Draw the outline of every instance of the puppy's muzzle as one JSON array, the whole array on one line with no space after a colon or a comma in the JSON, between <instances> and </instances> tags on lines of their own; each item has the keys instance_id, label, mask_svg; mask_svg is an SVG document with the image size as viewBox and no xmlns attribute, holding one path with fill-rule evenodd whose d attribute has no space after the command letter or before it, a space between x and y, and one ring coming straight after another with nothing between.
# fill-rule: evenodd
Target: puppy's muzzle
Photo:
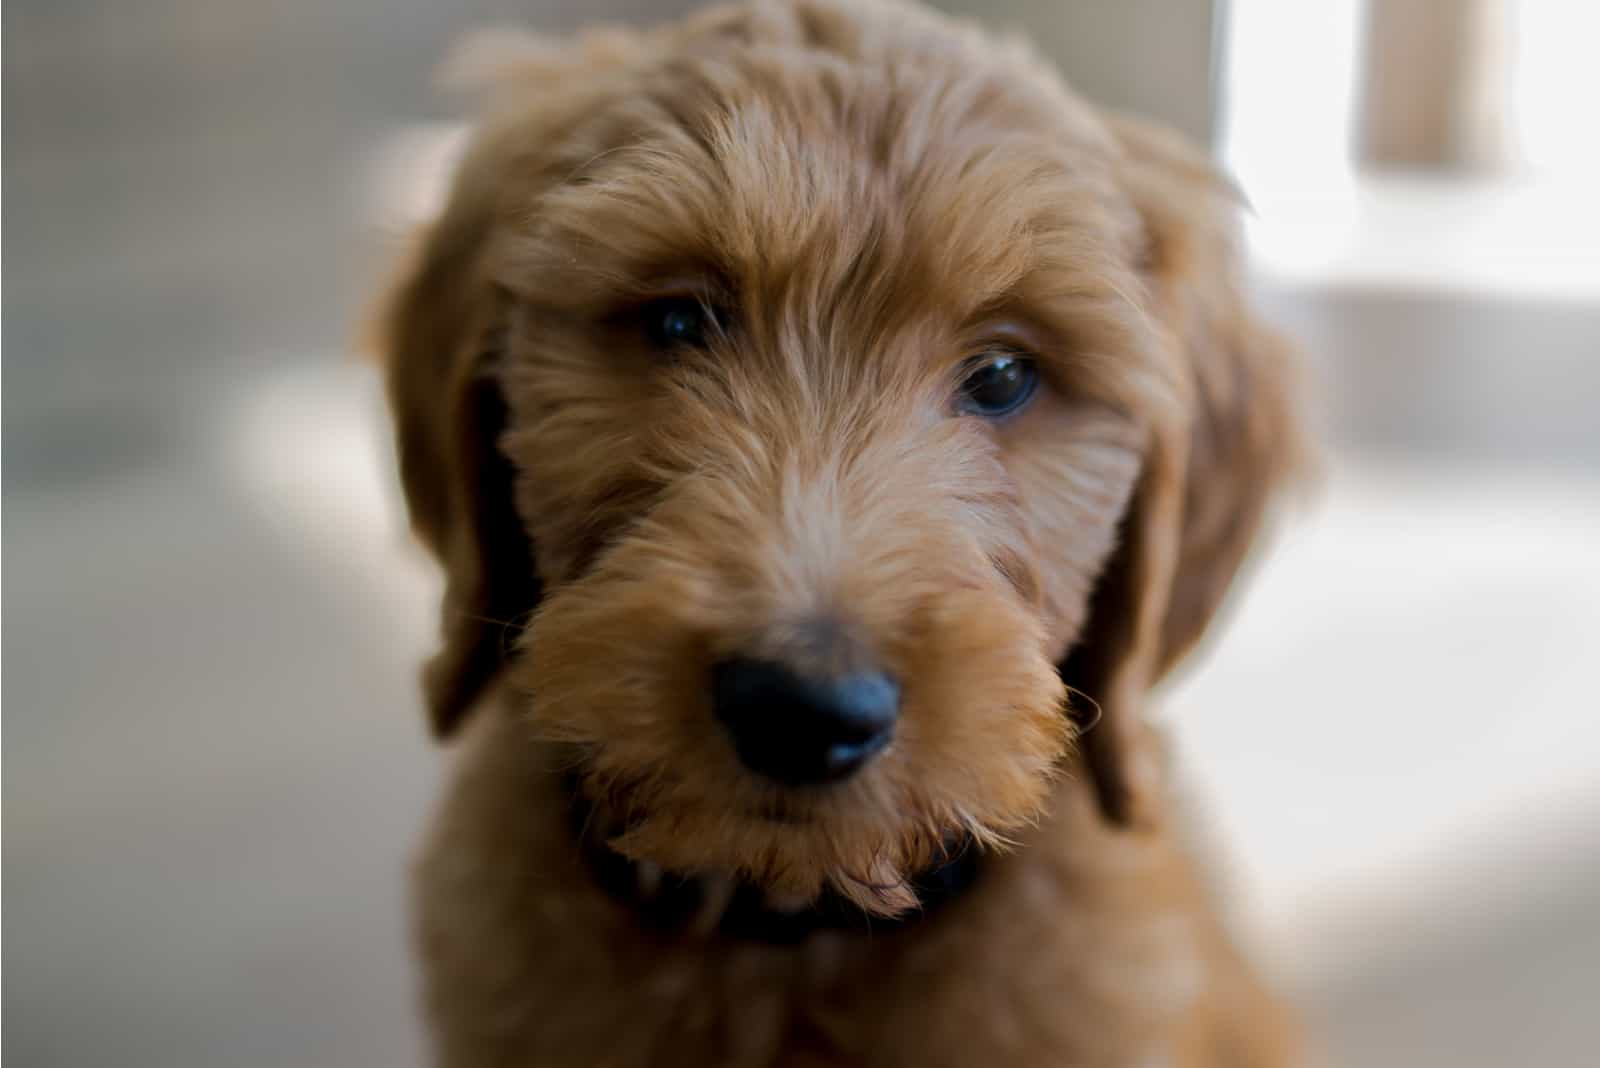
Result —
<instances>
[{"instance_id":1,"label":"puppy's muzzle","mask_svg":"<svg viewBox=\"0 0 1600 1068\"><path fill-rule=\"evenodd\" d=\"M712 670L713 707L717 718L727 730L742 763L751 771L788 786L829 784L851 776L891 742L899 712L899 686L888 674L875 668L857 669L835 677L801 670L775 660L738 657L719 661Z\"/></svg>"}]
</instances>

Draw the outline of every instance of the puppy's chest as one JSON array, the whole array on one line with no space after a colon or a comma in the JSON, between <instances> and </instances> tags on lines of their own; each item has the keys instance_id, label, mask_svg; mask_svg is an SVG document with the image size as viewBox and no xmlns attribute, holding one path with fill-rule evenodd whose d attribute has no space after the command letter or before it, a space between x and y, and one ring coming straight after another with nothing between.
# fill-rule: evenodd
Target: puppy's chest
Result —
<instances>
[{"instance_id":1,"label":"puppy's chest","mask_svg":"<svg viewBox=\"0 0 1600 1068\"><path fill-rule=\"evenodd\" d=\"M597 1023L596 1042L626 1027L639 1042L637 1063L948 1065L998 1063L1181 1064L1208 984L1196 934L1182 910L1157 907L1138 916L1051 864L1009 866L938 915L883 935L824 932L793 946L777 947L717 940L667 939L645 952L626 935L610 950L622 958L617 971L632 975L626 987L595 996L617 999L615 1019Z\"/></svg>"}]
</instances>

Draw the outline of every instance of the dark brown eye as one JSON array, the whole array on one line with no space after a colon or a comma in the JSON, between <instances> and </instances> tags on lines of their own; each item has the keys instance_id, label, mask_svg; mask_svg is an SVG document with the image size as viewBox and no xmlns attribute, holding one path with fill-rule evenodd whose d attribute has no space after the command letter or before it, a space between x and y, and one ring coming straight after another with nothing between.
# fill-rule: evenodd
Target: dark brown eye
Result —
<instances>
[{"instance_id":1,"label":"dark brown eye","mask_svg":"<svg viewBox=\"0 0 1600 1068\"><path fill-rule=\"evenodd\" d=\"M693 297L670 297L654 301L644 309L644 327L652 343L664 349L677 348L699 348L704 346L716 325L714 315L704 303Z\"/></svg>"},{"instance_id":2,"label":"dark brown eye","mask_svg":"<svg viewBox=\"0 0 1600 1068\"><path fill-rule=\"evenodd\" d=\"M964 411L992 419L1012 414L1023 408L1033 396L1038 384L1038 372L1033 360L1022 354L1006 350L991 350L968 361L960 388L960 406Z\"/></svg>"}]
</instances>

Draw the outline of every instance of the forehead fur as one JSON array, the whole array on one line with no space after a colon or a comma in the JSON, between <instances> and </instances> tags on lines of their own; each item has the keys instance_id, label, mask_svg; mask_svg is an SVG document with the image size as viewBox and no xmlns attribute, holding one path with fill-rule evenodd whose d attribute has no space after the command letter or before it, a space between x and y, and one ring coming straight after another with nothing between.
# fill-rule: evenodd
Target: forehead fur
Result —
<instances>
[{"instance_id":1,"label":"forehead fur","mask_svg":"<svg viewBox=\"0 0 1600 1068\"><path fill-rule=\"evenodd\" d=\"M505 289L536 305L592 305L682 280L711 283L731 295L751 333L803 330L855 343L911 325L959 331L980 317L1024 316L1078 357L1137 351L1140 222L1115 178L1116 146L1103 124L1019 43L996 49L993 40L895 5L833 18L825 6L721 10L659 34L587 92L565 120L539 130L539 172L501 200L515 223L503 229L495 273Z\"/></svg>"}]
</instances>

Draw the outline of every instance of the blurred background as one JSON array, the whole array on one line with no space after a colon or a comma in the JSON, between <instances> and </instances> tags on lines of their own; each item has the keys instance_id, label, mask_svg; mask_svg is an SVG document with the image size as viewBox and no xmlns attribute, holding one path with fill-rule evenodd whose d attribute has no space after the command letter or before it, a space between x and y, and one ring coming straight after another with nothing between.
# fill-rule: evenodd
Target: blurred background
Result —
<instances>
[{"instance_id":1,"label":"blurred background","mask_svg":"<svg viewBox=\"0 0 1600 1068\"><path fill-rule=\"evenodd\" d=\"M348 355L360 309L395 235L426 211L458 133L429 71L461 30L502 22L560 31L588 18L664 19L688 3L554 0L9 0L4 9L4 1051L17 1065L416 1064L422 1059L404 937L402 869L440 773L424 734L414 677L435 628L437 580L403 531L376 381ZM1248 937L1300 999L1335 1064L1412 1067L1592 1063L1600 1036L1600 351L1600 139L1594 135L1600 7L1563 0L978 0L949 4L1028 31L1090 97L1163 119L1211 145L1251 196L1250 253L1259 300L1309 351L1331 460L1320 492L1287 519L1228 621L1162 699L1198 798L1233 861L1229 873Z\"/></svg>"}]
</instances>

